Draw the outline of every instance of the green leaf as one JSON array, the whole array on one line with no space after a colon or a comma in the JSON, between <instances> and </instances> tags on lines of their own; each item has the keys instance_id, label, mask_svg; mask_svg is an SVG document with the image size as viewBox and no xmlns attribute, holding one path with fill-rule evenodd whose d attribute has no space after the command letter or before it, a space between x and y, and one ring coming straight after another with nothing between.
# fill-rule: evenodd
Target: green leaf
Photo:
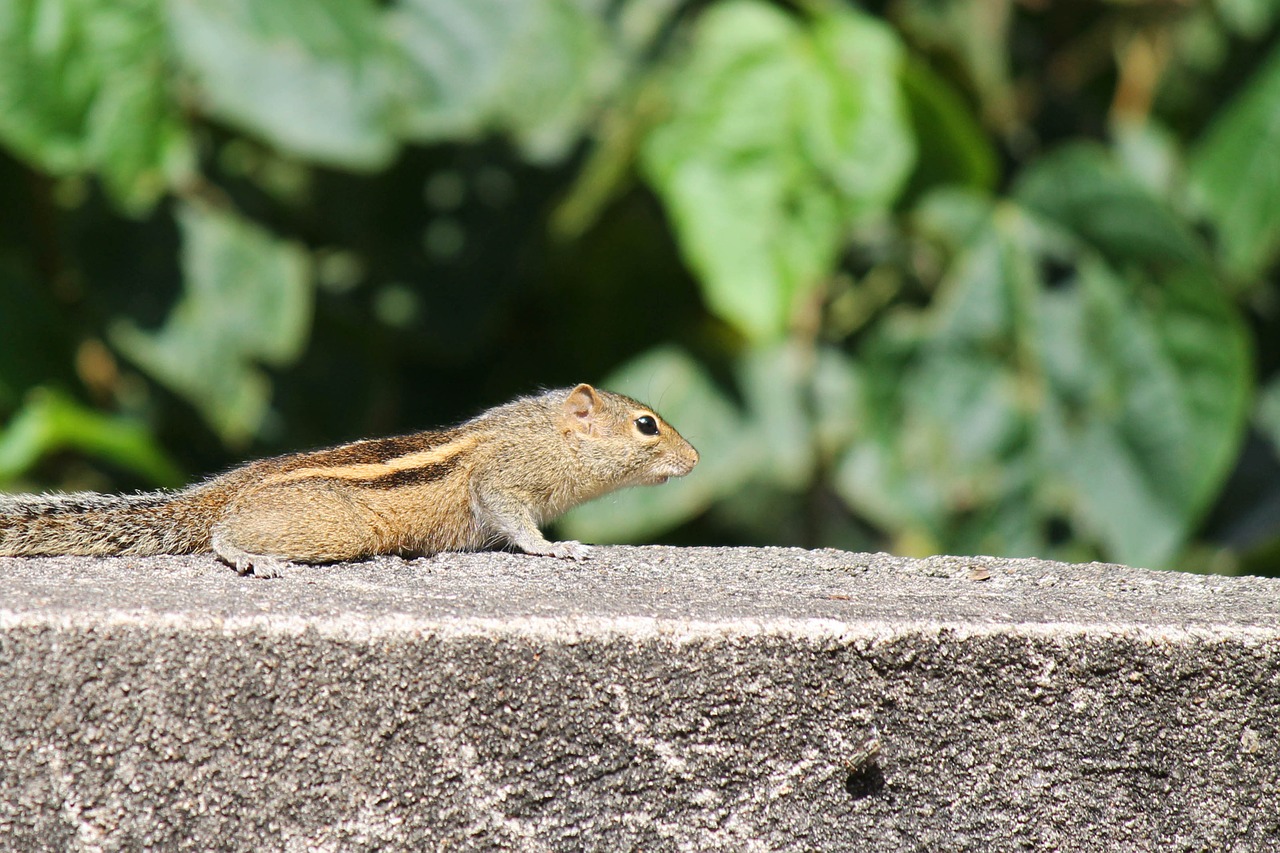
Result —
<instances>
[{"instance_id":1,"label":"green leaf","mask_svg":"<svg viewBox=\"0 0 1280 853\"><path fill-rule=\"evenodd\" d=\"M687 262L699 276L709 308L752 340L765 341L782 335L801 300L832 270L849 227L866 217L884 212L896 198L915 153L897 82L900 49L890 30L866 16L844 11L819 15L807 26L773 7L749 0L735 0L713 6L699 21L689 54L670 77L671 112L641 144L641 161L646 177L663 198Z\"/></svg>"},{"instance_id":2,"label":"green leaf","mask_svg":"<svg viewBox=\"0 0 1280 853\"><path fill-rule=\"evenodd\" d=\"M811 484L816 463L814 425L808 398L810 384L809 369L812 357L805 347L791 342L776 346L758 347L745 352L737 365L740 384L749 418L741 428L743 439L751 446L751 474L772 485L797 492Z\"/></svg>"},{"instance_id":3,"label":"green leaf","mask_svg":"<svg viewBox=\"0 0 1280 853\"><path fill-rule=\"evenodd\" d=\"M607 62L611 57L598 5L590 0L473 0L464 4L448 0L403 0L389 11L385 21L389 40L396 46L404 82L401 117L409 136L425 141L479 137L494 130L511 133L532 160L560 159L580 137L587 111L601 88L613 78Z\"/></svg>"},{"instance_id":4,"label":"green leaf","mask_svg":"<svg viewBox=\"0 0 1280 853\"><path fill-rule=\"evenodd\" d=\"M1248 38L1258 38L1264 36L1271 25L1280 14L1280 4L1273 0L1216 0L1213 4L1222 21L1230 28Z\"/></svg>"},{"instance_id":5,"label":"green leaf","mask_svg":"<svg viewBox=\"0 0 1280 853\"><path fill-rule=\"evenodd\" d=\"M930 56L939 59L949 71L948 76L976 96L985 123L1006 132L1020 123L1017 88L1011 66L1017 52L1013 45L1014 4L1008 0L983 3L953 3L934 0L900 0L893 8L893 19L908 41Z\"/></svg>"},{"instance_id":6,"label":"green leaf","mask_svg":"<svg viewBox=\"0 0 1280 853\"><path fill-rule=\"evenodd\" d=\"M700 462L688 476L657 487L638 487L609 495L574 509L560 523L567 536L591 542L643 541L693 517L740 485L752 470L750 443L744 440L739 413L713 383L701 365L679 349L663 348L648 352L611 374L600 386L649 403L700 451Z\"/></svg>"},{"instance_id":7,"label":"green leaf","mask_svg":"<svg viewBox=\"0 0 1280 853\"><path fill-rule=\"evenodd\" d=\"M267 4L250 0L168 0L169 28L175 56L195 81L200 104L211 115L257 135L287 153L328 165L371 170L388 165L397 150L391 94L393 77L376 8L370 0L273 0Z\"/></svg>"},{"instance_id":8,"label":"green leaf","mask_svg":"<svg viewBox=\"0 0 1280 853\"><path fill-rule=\"evenodd\" d=\"M113 197L129 212L144 213L171 183L184 179L193 169L194 156L187 129L169 93L170 70L158 0L132 0L104 4L89 0L14 0L0 5L0 138L24 157L55 175L99 171Z\"/></svg>"},{"instance_id":9,"label":"green leaf","mask_svg":"<svg viewBox=\"0 0 1280 853\"><path fill-rule=\"evenodd\" d=\"M1081 318L1070 365L1052 362L1056 349L1046 341L1044 356L1051 395L1037 427L1042 435L1062 439L1045 450L1050 464L1074 492L1073 510L1085 529L1094 531L1120 560L1139 565L1167 565L1201 516L1229 470L1242 435L1250 381L1247 336L1232 304L1221 294L1221 284L1201 269L1185 268L1157 279L1121 278L1100 259L1083 257L1080 264ZM1052 317L1040 326L1049 338Z\"/></svg>"},{"instance_id":10,"label":"green leaf","mask_svg":"<svg viewBox=\"0 0 1280 853\"><path fill-rule=\"evenodd\" d=\"M72 450L102 459L144 477L156 485L173 486L182 482L181 472L157 444L144 425L128 419L103 415L51 390L43 389L31 395L23 407L0 432L0 482L11 480L25 473L51 452Z\"/></svg>"},{"instance_id":11,"label":"green leaf","mask_svg":"<svg viewBox=\"0 0 1280 853\"><path fill-rule=\"evenodd\" d=\"M863 14L833 12L813 18L811 47L802 43L802 49L812 57L813 66L804 69L796 95L801 99L798 127L804 154L825 178L837 186L842 209L854 222L886 212L897 198L917 154L900 82L903 49L893 31L874 18Z\"/></svg>"},{"instance_id":12,"label":"green leaf","mask_svg":"<svg viewBox=\"0 0 1280 853\"><path fill-rule=\"evenodd\" d=\"M1173 198L1180 192L1184 181L1185 166L1182 142L1171 129L1152 117L1141 120L1125 120L1115 123L1112 128L1112 146L1117 165L1138 183L1158 198Z\"/></svg>"},{"instance_id":13,"label":"green leaf","mask_svg":"<svg viewBox=\"0 0 1280 853\"><path fill-rule=\"evenodd\" d=\"M1236 98L1221 112L1192 150L1189 163L1192 181L1217 232L1224 263L1231 272L1243 278L1255 278L1276 260L1280 244L1280 172L1280 46L1275 47L1268 60Z\"/></svg>"},{"instance_id":14,"label":"green leaf","mask_svg":"<svg viewBox=\"0 0 1280 853\"><path fill-rule=\"evenodd\" d=\"M1085 142L1066 146L1046 156L1024 173L1015 188L1015 197L1029 209L1040 213L1083 238L1109 257L1119 262L1164 266L1207 263L1207 254L1189 227L1135 178L1121 170L1102 147Z\"/></svg>"},{"instance_id":15,"label":"green leaf","mask_svg":"<svg viewBox=\"0 0 1280 853\"><path fill-rule=\"evenodd\" d=\"M880 325L860 355L863 431L836 470L835 485L848 504L904 540L928 549L1043 554L1050 552L1054 529L1064 521L1111 558L1137 565L1168 566L1223 483L1242 435L1250 380L1248 338L1240 317L1191 234L1173 224L1154 197L1099 159L1071 155L1049 157L1032 167L1019 193L1039 209L952 193L933 195L919 208L919 229L939 241L951 258L932 305L918 315L906 309ZM1129 213L1122 239L1099 224L1116 220L1102 209L1093 220L1083 215L1090 197Z\"/></svg>"},{"instance_id":16,"label":"green leaf","mask_svg":"<svg viewBox=\"0 0 1280 853\"><path fill-rule=\"evenodd\" d=\"M309 258L300 246L284 243L233 215L188 205L178 211L183 237L184 293L163 327L153 333L141 330L128 320L119 320L111 330L111 340L126 355L154 377L191 401L227 441L243 442L260 428L268 408L271 382L255 364L288 365L301 354L310 326L313 298Z\"/></svg>"},{"instance_id":17,"label":"green leaf","mask_svg":"<svg viewBox=\"0 0 1280 853\"><path fill-rule=\"evenodd\" d=\"M994 188L998 168L996 151L969 107L946 79L934 73L920 60L906 62L902 78L904 91L919 152L909 191L913 194L944 184L958 184L976 189L989 190Z\"/></svg>"},{"instance_id":18,"label":"green leaf","mask_svg":"<svg viewBox=\"0 0 1280 853\"><path fill-rule=\"evenodd\" d=\"M1251 376L1247 333L1223 283L1215 274L1197 237L1144 187L1116 167L1098 149L1076 145L1044 159L1019 183L1018 196L1030 207L1074 232L1106 258L1078 251L1076 269L1082 315L1072 363L1078 377L1062 386L1080 411L1063 413L1072 422L1062 427L1079 441L1057 463L1076 477L1080 513L1121 553L1136 555L1131 562L1166 563L1214 495L1233 460L1244 427ZM1067 375L1051 358L1055 350L1049 347L1044 354L1051 379ZM1045 322L1038 342L1053 340L1059 327Z\"/></svg>"},{"instance_id":19,"label":"green leaf","mask_svg":"<svg viewBox=\"0 0 1280 853\"><path fill-rule=\"evenodd\" d=\"M1017 374L978 344L944 343L911 334L899 339L891 329L883 329L860 360L863 422L860 433L834 473L834 487L850 506L880 526L895 533L897 539L925 551L955 551L967 546L985 553L1028 553L1025 544L1017 541L986 541L972 532L974 510L1026 499L1025 425L1019 406ZM935 322L946 322L945 315L935 313Z\"/></svg>"}]
</instances>

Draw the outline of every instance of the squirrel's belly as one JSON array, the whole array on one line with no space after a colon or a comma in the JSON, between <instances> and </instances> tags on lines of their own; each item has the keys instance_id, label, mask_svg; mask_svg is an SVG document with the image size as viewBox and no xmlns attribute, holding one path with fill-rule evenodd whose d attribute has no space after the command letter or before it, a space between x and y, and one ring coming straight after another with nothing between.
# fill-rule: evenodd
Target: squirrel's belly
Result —
<instances>
[{"instance_id":1,"label":"squirrel's belly","mask_svg":"<svg viewBox=\"0 0 1280 853\"><path fill-rule=\"evenodd\" d=\"M367 495L366 499L377 518L381 519L377 536L380 553L417 554L431 554L446 551L465 551L479 549L485 545L484 535L471 510L469 497L464 487L448 489L426 489L407 500L403 492L380 500L378 496Z\"/></svg>"}]
</instances>

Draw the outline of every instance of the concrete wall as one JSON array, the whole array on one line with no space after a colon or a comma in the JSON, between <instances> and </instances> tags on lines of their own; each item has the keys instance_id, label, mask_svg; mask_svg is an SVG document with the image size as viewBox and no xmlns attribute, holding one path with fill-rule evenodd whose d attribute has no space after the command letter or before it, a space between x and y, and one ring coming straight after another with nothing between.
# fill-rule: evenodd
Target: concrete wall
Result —
<instances>
[{"instance_id":1,"label":"concrete wall","mask_svg":"<svg viewBox=\"0 0 1280 853\"><path fill-rule=\"evenodd\" d=\"M28 850L727 850L1280 850L1280 581L1157 573L1115 566L976 559L909 560L826 550L598 548L595 560L580 565L503 553L298 569L279 580L242 579L210 558L0 560L0 848Z\"/></svg>"}]
</instances>

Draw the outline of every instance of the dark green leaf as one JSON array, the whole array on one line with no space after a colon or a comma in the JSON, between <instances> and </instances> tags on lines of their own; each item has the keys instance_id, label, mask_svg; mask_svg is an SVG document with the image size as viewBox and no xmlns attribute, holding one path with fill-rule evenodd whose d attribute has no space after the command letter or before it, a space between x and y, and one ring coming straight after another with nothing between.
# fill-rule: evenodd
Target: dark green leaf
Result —
<instances>
[{"instance_id":1,"label":"dark green leaf","mask_svg":"<svg viewBox=\"0 0 1280 853\"><path fill-rule=\"evenodd\" d=\"M919 151L915 170L912 174L910 192L916 193L945 184L958 184L976 189L991 190L997 178L997 158L995 150L972 111L947 80L934 73L921 61L906 62L902 76L903 86Z\"/></svg>"},{"instance_id":2,"label":"dark green leaf","mask_svg":"<svg viewBox=\"0 0 1280 853\"><path fill-rule=\"evenodd\" d=\"M1161 266L1207 263L1207 256L1190 228L1136 180L1122 171L1101 147L1086 142L1066 146L1045 157L1025 172L1015 188L1015 196L1026 207L1041 214L1083 238L1116 262Z\"/></svg>"},{"instance_id":3,"label":"dark green leaf","mask_svg":"<svg viewBox=\"0 0 1280 853\"><path fill-rule=\"evenodd\" d=\"M1071 484L1073 509L1083 528L1100 537L1118 559L1137 565L1166 565L1189 534L1228 472L1242 436L1249 384L1249 355L1244 328L1220 285L1201 268L1182 268L1159 279L1121 278L1103 262L1084 257L1080 269L1081 318L1072 324L1077 338L1066 347L1054 342L1050 324L1061 317L1050 313L1041 327L1049 395L1036 428L1046 439L1046 458L1058 477Z\"/></svg>"},{"instance_id":4,"label":"dark green leaf","mask_svg":"<svg viewBox=\"0 0 1280 853\"><path fill-rule=\"evenodd\" d=\"M255 366L257 362L286 366L302 351L310 328L312 301L309 258L300 247L282 242L234 216L195 207L183 207L178 214L184 237L183 254L185 293L162 328L154 332L143 331L127 320L120 320L112 330L112 342L150 374L191 401L226 439L240 443L258 430L266 414L270 395L270 380Z\"/></svg>"},{"instance_id":5,"label":"dark green leaf","mask_svg":"<svg viewBox=\"0 0 1280 853\"><path fill-rule=\"evenodd\" d=\"M1008 203L992 204L953 193L934 197L920 209L921 230L940 239L952 258L934 302L919 318L906 315L882 325L862 357L865 429L838 469L836 486L851 506L912 542L930 549L1044 554L1056 523L1067 522L1115 559L1138 565L1167 565L1190 534L1228 471L1241 436L1249 384L1248 340L1237 312L1185 229L1171 226L1158 201L1108 168L1091 168L1089 158L1055 157L1032 169L1022 188L1055 222ZM1129 213L1124 239L1100 226L1117 215L1099 207L1093 220L1083 216L1086 197ZM1053 200L1040 189L1068 176L1073 183ZM986 208L986 225L975 228L975 214ZM1025 523L1009 524L1011 506Z\"/></svg>"}]
</instances>

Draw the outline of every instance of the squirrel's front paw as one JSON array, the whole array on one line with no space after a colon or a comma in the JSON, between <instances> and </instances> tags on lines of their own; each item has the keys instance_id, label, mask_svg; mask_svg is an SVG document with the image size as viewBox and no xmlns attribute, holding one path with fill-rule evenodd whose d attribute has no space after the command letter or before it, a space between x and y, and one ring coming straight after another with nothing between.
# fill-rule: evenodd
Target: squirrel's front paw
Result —
<instances>
[{"instance_id":1,"label":"squirrel's front paw","mask_svg":"<svg viewBox=\"0 0 1280 853\"><path fill-rule=\"evenodd\" d=\"M589 558L591 547L574 540L550 543L551 547L545 554L561 559L578 560L584 560Z\"/></svg>"}]
</instances>

